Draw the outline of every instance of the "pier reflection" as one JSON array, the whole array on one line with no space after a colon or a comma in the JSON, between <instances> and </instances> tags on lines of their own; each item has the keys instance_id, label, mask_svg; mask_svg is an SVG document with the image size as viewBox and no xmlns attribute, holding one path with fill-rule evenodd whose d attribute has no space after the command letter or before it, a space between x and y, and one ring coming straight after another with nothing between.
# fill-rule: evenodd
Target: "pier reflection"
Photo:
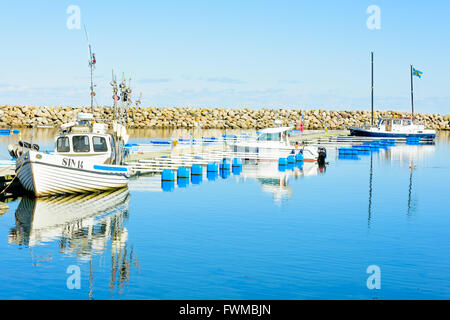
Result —
<instances>
[{"instance_id":1,"label":"pier reflection","mask_svg":"<svg viewBox=\"0 0 450 320\"><path fill-rule=\"evenodd\" d=\"M52 257L48 256L45 260L34 254L33 250L53 242L58 244L60 254L69 255L90 263L90 299L93 294L93 257L102 254L107 251L111 251L111 278L110 283L111 291L116 285L121 291L129 279L131 266L136 266L136 258L132 248L127 245L128 232L124 224L129 214L129 201L130 197L128 188L108 192L68 196L64 197L35 198L26 197L22 198L15 213L16 225L9 231L8 242L15 245L29 247L34 265L39 266L47 260L51 261Z\"/></svg>"}]
</instances>

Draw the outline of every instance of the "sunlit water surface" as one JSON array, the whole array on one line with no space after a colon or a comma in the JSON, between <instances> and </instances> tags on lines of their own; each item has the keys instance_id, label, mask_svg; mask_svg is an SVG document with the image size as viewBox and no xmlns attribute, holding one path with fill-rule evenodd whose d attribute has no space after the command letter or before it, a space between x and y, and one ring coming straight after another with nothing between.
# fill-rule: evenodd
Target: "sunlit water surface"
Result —
<instances>
[{"instance_id":1,"label":"sunlit water surface","mask_svg":"<svg viewBox=\"0 0 450 320\"><path fill-rule=\"evenodd\" d=\"M202 182L168 192L162 192L160 177L146 177L131 181L129 189L98 195L73 196L65 199L37 200L28 198L6 199L9 210L0 217L0 299L349 299L450 299L450 212L448 204L450 173L450 136L442 132L435 146L398 146L364 156L359 160L338 160L330 151L329 164L324 171L307 164L302 168L279 173L276 164L246 165L241 174L209 181L205 175ZM52 149L53 130L26 130L22 133L24 140L33 138L44 149ZM133 142L144 142L151 138L172 136L172 131L143 130L132 132ZM381 269L381 289L368 290L366 269L373 264ZM80 267L81 289L69 289L67 283L71 266ZM7 144L17 141L17 136L0 136L0 158L7 159ZM205 132L206 137L218 132Z\"/></svg>"}]
</instances>

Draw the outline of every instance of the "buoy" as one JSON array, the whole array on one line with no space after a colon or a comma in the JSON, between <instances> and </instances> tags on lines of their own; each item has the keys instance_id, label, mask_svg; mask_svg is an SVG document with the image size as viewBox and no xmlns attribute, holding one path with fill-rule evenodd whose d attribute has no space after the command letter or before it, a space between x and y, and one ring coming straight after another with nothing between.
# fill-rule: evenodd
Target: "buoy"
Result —
<instances>
[{"instance_id":1,"label":"buoy","mask_svg":"<svg viewBox=\"0 0 450 320\"><path fill-rule=\"evenodd\" d=\"M242 172L242 166L234 166L233 165L232 170L233 175L240 175Z\"/></svg>"},{"instance_id":2,"label":"buoy","mask_svg":"<svg viewBox=\"0 0 450 320\"><path fill-rule=\"evenodd\" d=\"M302 162L304 161L304 157L302 153L298 153L296 156L296 162Z\"/></svg>"},{"instance_id":3,"label":"buoy","mask_svg":"<svg viewBox=\"0 0 450 320\"><path fill-rule=\"evenodd\" d=\"M173 170L169 169L164 169L162 172L162 181L175 181L175 174Z\"/></svg>"},{"instance_id":4,"label":"buoy","mask_svg":"<svg viewBox=\"0 0 450 320\"><path fill-rule=\"evenodd\" d=\"M287 159L285 158L279 158L278 162L279 166L286 166L287 164Z\"/></svg>"},{"instance_id":5,"label":"buoy","mask_svg":"<svg viewBox=\"0 0 450 320\"><path fill-rule=\"evenodd\" d=\"M221 178L226 179L230 176L230 170L228 169L229 170L225 169L225 170L224 169L220 170L220 172Z\"/></svg>"},{"instance_id":6,"label":"buoy","mask_svg":"<svg viewBox=\"0 0 450 320\"><path fill-rule=\"evenodd\" d=\"M207 178L209 181L213 181L217 179L218 177L218 171L208 171L207 174Z\"/></svg>"},{"instance_id":7,"label":"buoy","mask_svg":"<svg viewBox=\"0 0 450 320\"><path fill-rule=\"evenodd\" d=\"M232 164L233 167L242 167L242 160L239 158L234 158Z\"/></svg>"},{"instance_id":8,"label":"buoy","mask_svg":"<svg viewBox=\"0 0 450 320\"><path fill-rule=\"evenodd\" d=\"M339 155L357 155L358 153L359 152L355 149L351 148L339 148Z\"/></svg>"},{"instance_id":9,"label":"buoy","mask_svg":"<svg viewBox=\"0 0 450 320\"><path fill-rule=\"evenodd\" d=\"M193 166L192 164L191 171L191 175L197 175L201 176L203 173L203 167L199 164L194 164Z\"/></svg>"},{"instance_id":10,"label":"buoy","mask_svg":"<svg viewBox=\"0 0 450 320\"><path fill-rule=\"evenodd\" d=\"M207 164L207 172L218 172L218 164L214 162L212 162Z\"/></svg>"},{"instance_id":11,"label":"buoy","mask_svg":"<svg viewBox=\"0 0 450 320\"><path fill-rule=\"evenodd\" d=\"M202 180L202 175L196 175L192 174L191 177L191 183L197 185L201 184Z\"/></svg>"},{"instance_id":12,"label":"buoy","mask_svg":"<svg viewBox=\"0 0 450 320\"><path fill-rule=\"evenodd\" d=\"M231 164L229 160L227 159L223 159L221 163L220 164L220 170L225 170L229 171L231 168Z\"/></svg>"},{"instance_id":13,"label":"buoy","mask_svg":"<svg viewBox=\"0 0 450 320\"><path fill-rule=\"evenodd\" d=\"M170 192L174 190L175 186L175 182L173 181L162 181L162 190L165 192Z\"/></svg>"},{"instance_id":14,"label":"buoy","mask_svg":"<svg viewBox=\"0 0 450 320\"><path fill-rule=\"evenodd\" d=\"M180 188L185 188L187 187L189 183L189 179L187 178L180 178L178 179L177 180L177 186Z\"/></svg>"},{"instance_id":15,"label":"buoy","mask_svg":"<svg viewBox=\"0 0 450 320\"><path fill-rule=\"evenodd\" d=\"M177 170L177 179L185 179L190 177L189 170L188 168L184 167L179 167Z\"/></svg>"},{"instance_id":16,"label":"buoy","mask_svg":"<svg viewBox=\"0 0 450 320\"><path fill-rule=\"evenodd\" d=\"M296 161L294 156L291 155L287 157L287 163L290 164L294 164Z\"/></svg>"}]
</instances>

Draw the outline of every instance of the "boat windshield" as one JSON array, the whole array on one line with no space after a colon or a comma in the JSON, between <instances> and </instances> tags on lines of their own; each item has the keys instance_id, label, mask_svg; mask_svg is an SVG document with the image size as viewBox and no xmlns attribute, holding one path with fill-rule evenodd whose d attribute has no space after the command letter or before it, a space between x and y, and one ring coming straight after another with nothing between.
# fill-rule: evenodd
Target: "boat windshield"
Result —
<instances>
[{"instance_id":1,"label":"boat windshield","mask_svg":"<svg viewBox=\"0 0 450 320\"><path fill-rule=\"evenodd\" d=\"M73 136L72 139L73 144L73 148L74 152L89 152L90 150L90 145L88 136Z\"/></svg>"},{"instance_id":2,"label":"boat windshield","mask_svg":"<svg viewBox=\"0 0 450 320\"><path fill-rule=\"evenodd\" d=\"M92 139L93 144L94 152L104 152L108 151L106 140L104 137L94 136Z\"/></svg>"},{"instance_id":3,"label":"boat windshield","mask_svg":"<svg viewBox=\"0 0 450 320\"><path fill-rule=\"evenodd\" d=\"M59 137L57 140L57 152L68 152L70 151L69 138L67 137Z\"/></svg>"},{"instance_id":4,"label":"boat windshield","mask_svg":"<svg viewBox=\"0 0 450 320\"><path fill-rule=\"evenodd\" d=\"M280 141L281 139L281 132L276 132L278 133L263 133L259 136L257 140L260 141Z\"/></svg>"},{"instance_id":5,"label":"boat windshield","mask_svg":"<svg viewBox=\"0 0 450 320\"><path fill-rule=\"evenodd\" d=\"M404 119L402 122L402 123L404 126L408 126L412 124L412 121L409 119Z\"/></svg>"}]
</instances>

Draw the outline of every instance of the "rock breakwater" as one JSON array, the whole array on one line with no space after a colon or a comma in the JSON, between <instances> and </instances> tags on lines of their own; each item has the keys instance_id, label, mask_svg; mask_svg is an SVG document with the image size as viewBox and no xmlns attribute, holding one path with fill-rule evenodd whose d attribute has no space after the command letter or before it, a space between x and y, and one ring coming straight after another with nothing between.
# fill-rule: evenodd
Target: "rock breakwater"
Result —
<instances>
[{"instance_id":1,"label":"rock breakwater","mask_svg":"<svg viewBox=\"0 0 450 320\"><path fill-rule=\"evenodd\" d=\"M237 109L185 107L178 108L140 107L142 108L132 107L128 109L128 117L131 128L172 128L237 129L259 129L274 126L274 121L279 120L285 125L291 125L299 129L301 117L303 116L303 129L343 129L353 126L359 126L370 122L371 116L370 111L341 111L319 110L275 109L249 109L245 108ZM78 112L90 112L90 107L49 107L27 106L5 106L0 106L0 127L7 128L45 126L58 126L63 123L69 122L74 120ZM424 123L427 128L438 130L450 130L450 115L416 113L415 119ZM96 119L113 120L113 110L109 107L94 107L94 116ZM383 111L376 111L375 116L375 122L381 117L400 116L409 116L407 112Z\"/></svg>"}]
</instances>

